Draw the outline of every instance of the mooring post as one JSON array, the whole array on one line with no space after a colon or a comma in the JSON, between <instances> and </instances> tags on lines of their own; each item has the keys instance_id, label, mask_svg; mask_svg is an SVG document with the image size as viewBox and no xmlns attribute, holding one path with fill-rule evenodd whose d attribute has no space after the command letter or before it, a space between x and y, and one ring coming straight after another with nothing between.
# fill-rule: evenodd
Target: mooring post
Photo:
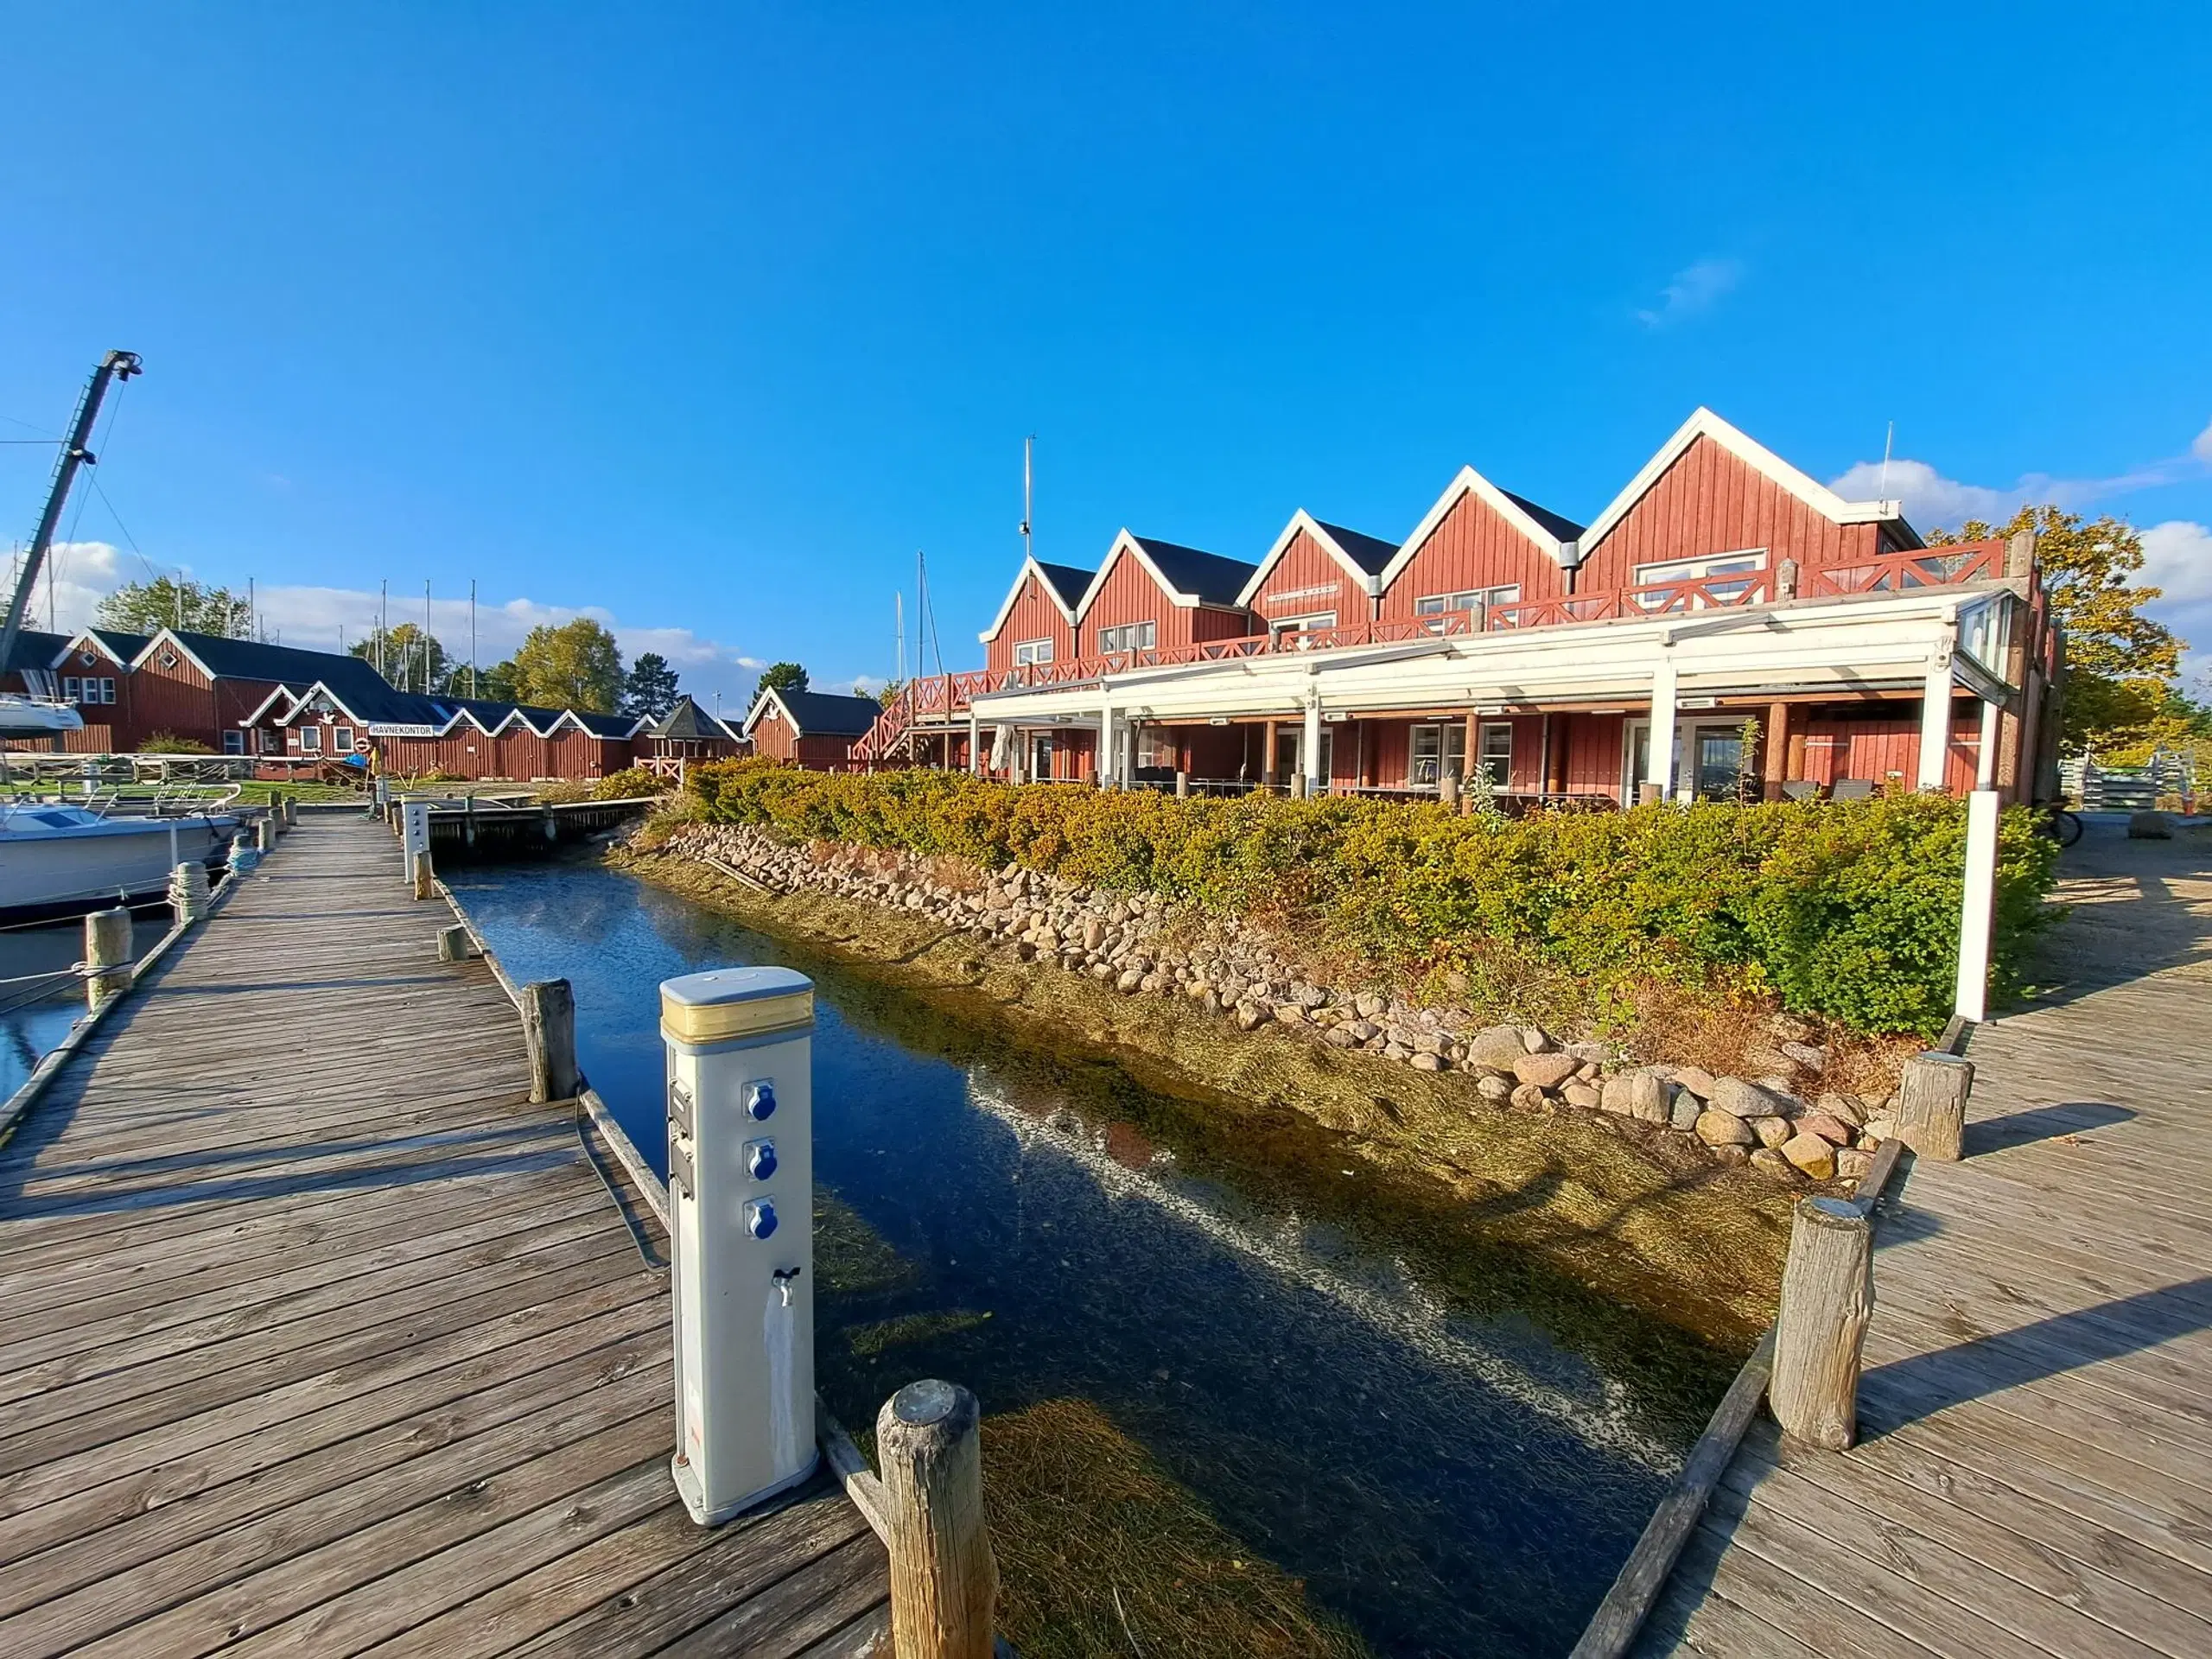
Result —
<instances>
[{"instance_id":1,"label":"mooring post","mask_svg":"<svg viewBox=\"0 0 2212 1659\"><path fill-rule=\"evenodd\" d=\"M173 870L168 890L168 899L176 923L187 925L197 922L206 912L209 900L210 889L206 866L196 861L186 861L177 864Z\"/></svg>"},{"instance_id":2,"label":"mooring post","mask_svg":"<svg viewBox=\"0 0 2212 1659\"><path fill-rule=\"evenodd\" d=\"M996 1578L983 1509L977 1400L967 1389L935 1379L909 1383L886 1402L878 1415L877 1447L891 1528L888 1541L893 1643L896 1659L991 1659Z\"/></svg>"},{"instance_id":3,"label":"mooring post","mask_svg":"<svg viewBox=\"0 0 2212 1659\"><path fill-rule=\"evenodd\" d=\"M296 797L288 792L281 797L282 810L280 829L288 830L297 824L297 801Z\"/></svg>"},{"instance_id":4,"label":"mooring post","mask_svg":"<svg viewBox=\"0 0 2212 1659\"><path fill-rule=\"evenodd\" d=\"M1956 1162L1962 1157L1965 1111L1974 1077L1974 1064L1962 1057L1931 1051L1908 1059L1900 1078L1897 1111L1898 1136L1919 1158Z\"/></svg>"},{"instance_id":5,"label":"mooring post","mask_svg":"<svg viewBox=\"0 0 2212 1659\"><path fill-rule=\"evenodd\" d=\"M1439 779L1439 802L1448 810L1457 810L1459 797L1459 781L1457 772L1447 766L1440 770Z\"/></svg>"},{"instance_id":6,"label":"mooring post","mask_svg":"<svg viewBox=\"0 0 2212 1659\"><path fill-rule=\"evenodd\" d=\"M257 819L255 832L257 850L265 855L275 849L277 823L274 812Z\"/></svg>"},{"instance_id":7,"label":"mooring post","mask_svg":"<svg viewBox=\"0 0 2212 1659\"><path fill-rule=\"evenodd\" d=\"M105 1000L127 988L130 981L130 957L132 928L129 910L119 906L87 914L85 918L85 954L87 970L86 992L88 1007L98 1008Z\"/></svg>"},{"instance_id":8,"label":"mooring post","mask_svg":"<svg viewBox=\"0 0 2212 1659\"><path fill-rule=\"evenodd\" d=\"M529 983L522 988L522 1010L531 1071L531 1102L537 1103L573 1099L579 1093L580 1081L575 1058L573 989L566 978Z\"/></svg>"},{"instance_id":9,"label":"mooring post","mask_svg":"<svg viewBox=\"0 0 2212 1659\"><path fill-rule=\"evenodd\" d=\"M413 898L418 901L432 898L434 873L430 852L427 849L410 855L409 866Z\"/></svg>"},{"instance_id":10,"label":"mooring post","mask_svg":"<svg viewBox=\"0 0 2212 1659\"><path fill-rule=\"evenodd\" d=\"M437 937L437 958L440 962L456 963L469 960L471 954L471 944L467 927L459 924L454 924L441 930Z\"/></svg>"},{"instance_id":11,"label":"mooring post","mask_svg":"<svg viewBox=\"0 0 2212 1659\"><path fill-rule=\"evenodd\" d=\"M1805 1445L1841 1451L1854 1444L1856 1400L1864 1339L1873 1306L1871 1222L1857 1204L1837 1198L1817 1197L1801 1199L1796 1207L1782 1286L1769 1402L1786 1437Z\"/></svg>"},{"instance_id":12,"label":"mooring post","mask_svg":"<svg viewBox=\"0 0 2212 1659\"><path fill-rule=\"evenodd\" d=\"M1179 798L1187 797L1189 793L1190 773L1186 771L1179 770L1175 773L1175 794Z\"/></svg>"}]
</instances>

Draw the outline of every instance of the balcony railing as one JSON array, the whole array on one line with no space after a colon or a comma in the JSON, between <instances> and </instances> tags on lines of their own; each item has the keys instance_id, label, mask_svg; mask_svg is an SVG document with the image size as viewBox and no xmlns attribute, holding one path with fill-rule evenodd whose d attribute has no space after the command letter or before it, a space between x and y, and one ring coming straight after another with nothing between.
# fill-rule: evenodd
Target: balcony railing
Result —
<instances>
[{"instance_id":1,"label":"balcony railing","mask_svg":"<svg viewBox=\"0 0 2212 1659\"><path fill-rule=\"evenodd\" d=\"M1767 604L1781 597L1777 571L1760 570L1526 601L1411 618L1365 621L1324 629L1280 629L1261 634L1111 653L1069 660L914 679L852 750L855 761L882 761L918 721L955 714L982 695L1088 683L1135 670L1229 661L1685 613ZM1999 579L2004 574L2005 543L1994 540L1890 554L1845 563L1803 566L1797 573L1797 597L1815 598L1899 592Z\"/></svg>"}]
</instances>

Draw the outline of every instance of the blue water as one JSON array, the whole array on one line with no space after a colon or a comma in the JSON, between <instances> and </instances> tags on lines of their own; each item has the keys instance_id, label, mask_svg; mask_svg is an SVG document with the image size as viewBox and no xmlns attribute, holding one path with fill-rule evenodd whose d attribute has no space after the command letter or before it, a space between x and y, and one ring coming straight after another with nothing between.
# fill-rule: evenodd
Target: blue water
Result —
<instances>
[{"instance_id":1,"label":"blue water","mask_svg":"<svg viewBox=\"0 0 2212 1659\"><path fill-rule=\"evenodd\" d=\"M1090 1401L1147 1448L1250 1548L1307 1582L1309 1594L1388 1655L1566 1653L1610 1583L1728 1373L1722 1357L1568 1291L1515 1297L1523 1280L1431 1230L1374 1189L1303 1119L1227 1132L1199 1106L1147 1093L1110 1063L1054 1056L742 927L690 901L591 864L465 872L459 896L518 980L567 976L575 987L581 1064L640 1147L664 1159L657 993L661 979L711 966L781 962L817 976L816 1157L819 1181L906 1260L904 1281L855 1292L818 1287L817 1368L825 1397L848 1423L866 1422L904 1381L939 1374L974 1388L989 1414L1070 1396ZM966 1326L867 1355L853 1336L910 1314L960 1314Z\"/></svg>"},{"instance_id":2,"label":"blue water","mask_svg":"<svg viewBox=\"0 0 2212 1659\"><path fill-rule=\"evenodd\" d=\"M83 959L83 922L73 921L38 926L0 929L0 981L18 981L0 985L0 1101L3 1101L23 1083L41 1058L65 1038L73 1022L85 1012L85 994L80 980L46 976ZM138 914L134 925L133 958L143 956L169 927L169 912L158 907Z\"/></svg>"}]
</instances>

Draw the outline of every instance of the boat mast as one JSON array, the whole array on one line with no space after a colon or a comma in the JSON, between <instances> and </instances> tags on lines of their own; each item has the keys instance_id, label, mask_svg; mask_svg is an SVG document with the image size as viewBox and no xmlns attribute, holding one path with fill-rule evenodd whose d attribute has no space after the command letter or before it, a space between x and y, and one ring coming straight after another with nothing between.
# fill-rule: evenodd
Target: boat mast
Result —
<instances>
[{"instance_id":1,"label":"boat mast","mask_svg":"<svg viewBox=\"0 0 2212 1659\"><path fill-rule=\"evenodd\" d=\"M80 402L70 435L63 448L44 511L0 629L0 664L10 662L35 579L45 559L79 466L97 463L86 447L110 380L124 380L143 371L138 353L112 349L95 370Z\"/></svg>"}]
</instances>

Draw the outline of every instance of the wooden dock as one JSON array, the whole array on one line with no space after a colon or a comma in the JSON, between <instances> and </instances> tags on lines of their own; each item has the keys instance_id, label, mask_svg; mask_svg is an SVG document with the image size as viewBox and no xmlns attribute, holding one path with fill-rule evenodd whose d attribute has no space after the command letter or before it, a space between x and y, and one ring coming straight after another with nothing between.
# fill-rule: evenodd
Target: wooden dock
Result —
<instances>
[{"instance_id":1,"label":"wooden dock","mask_svg":"<svg viewBox=\"0 0 2212 1659\"><path fill-rule=\"evenodd\" d=\"M665 1275L648 1268L581 1147L570 1106L531 1106L517 1014L482 960L441 965L433 947L447 907L409 899L390 831L353 816L307 819L65 1064L0 1154L0 1654L300 1655L855 1655L872 1651L887 1624L886 1557L866 1521L827 1475L779 1509L710 1533L689 1522L670 1483L671 1356Z\"/></svg>"},{"instance_id":2,"label":"wooden dock","mask_svg":"<svg viewBox=\"0 0 2212 1659\"><path fill-rule=\"evenodd\" d=\"M1753 1422L1643 1632L1638 1652L1718 1655L2200 1656L2212 1653L2212 839L2133 842L2098 830L2068 858L2063 897L2077 907L2048 953L2065 980L2056 995L1976 1032L1967 1052L1977 1067L1964 1162L1911 1164L1876 1211L1875 1305L1860 1394L1861 1443L1848 1452L1785 1452L1764 1414Z\"/></svg>"}]
</instances>

